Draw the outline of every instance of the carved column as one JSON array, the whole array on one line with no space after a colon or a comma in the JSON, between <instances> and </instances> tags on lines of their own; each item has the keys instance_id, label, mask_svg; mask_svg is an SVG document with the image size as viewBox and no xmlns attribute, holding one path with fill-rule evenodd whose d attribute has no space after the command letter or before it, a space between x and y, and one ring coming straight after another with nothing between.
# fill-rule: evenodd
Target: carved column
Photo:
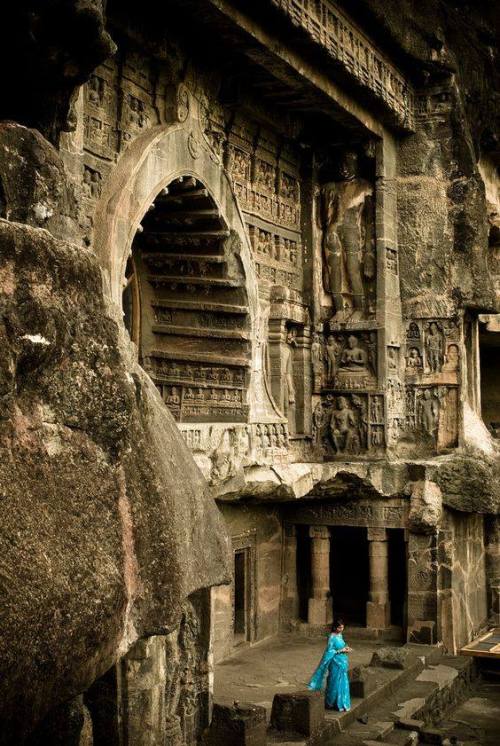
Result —
<instances>
[{"instance_id":1,"label":"carved column","mask_svg":"<svg viewBox=\"0 0 500 746\"><path fill-rule=\"evenodd\" d=\"M289 524L284 524L283 564L282 595L282 604L281 617L283 623L287 623L298 618L298 599L297 576L297 535L296 526Z\"/></svg>"},{"instance_id":2,"label":"carved column","mask_svg":"<svg viewBox=\"0 0 500 746\"><path fill-rule=\"evenodd\" d=\"M311 340L311 333L310 326L306 325L298 329L294 359L295 382L296 388L296 419L297 431L307 435L311 435L311 402L312 390L311 367L311 354L310 350Z\"/></svg>"},{"instance_id":3,"label":"carved column","mask_svg":"<svg viewBox=\"0 0 500 746\"><path fill-rule=\"evenodd\" d=\"M369 599L367 603L367 626L376 629L384 629L390 626L390 608L388 582L388 550L387 531L383 528L368 528L369 556L369 572L370 578Z\"/></svg>"},{"instance_id":4,"label":"carved column","mask_svg":"<svg viewBox=\"0 0 500 746\"><path fill-rule=\"evenodd\" d=\"M309 600L308 607L308 623L315 625L326 625L332 622L332 603L330 591L330 532L327 526L311 526L309 530L311 541L311 564L312 596Z\"/></svg>"}]
</instances>

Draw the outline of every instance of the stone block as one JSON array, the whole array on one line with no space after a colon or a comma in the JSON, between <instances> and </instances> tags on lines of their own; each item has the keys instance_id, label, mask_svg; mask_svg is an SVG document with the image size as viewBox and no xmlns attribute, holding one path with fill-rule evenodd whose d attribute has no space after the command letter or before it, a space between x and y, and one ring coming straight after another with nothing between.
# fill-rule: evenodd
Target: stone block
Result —
<instances>
[{"instance_id":1,"label":"stone block","mask_svg":"<svg viewBox=\"0 0 500 746\"><path fill-rule=\"evenodd\" d=\"M318 692L302 691L288 694L276 694L273 701L271 717L271 727L278 731L295 733L306 736L310 736L317 732L322 727L324 719L324 707L323 696Z\"/></svg>"},{"instance_id":2,"label":"stone block","mask_svg":"<svg viewBox=\"0 0 500 746\"><path fill-rule=\"evenodd\" d=\"M214 704L212 722L209 729L208 742L209 746L247 746L266 746L266 712L264 707L247 703L239 703L231 706L219 704Z\"/></svg>"},{"instance_id":3,"label":"stone block","mask_svg":"<svg viewBox=\"0 0 500 746\"><path fill-rule=\"evenodd\" d=\"M399 726L397 727L405 730L414 731L420 731L424 726L424 721L412 718L400 718L397 724Z\"/></svg>"},{"instance_id":4,"label":"stone block","mask_svg":"<svg viewBox=\"0 0 500 746\"><path fill-rule=\"evenodd\" d=\"M417 656L414 652L404 648L382 647L374 652L369 666L375 667L379 667L402 670L409 668L417 661Z\"/></svg>"},{"instance_id":5,"label":"stone block","mask_svg":"<svg viewBox=\"0 0 500 746\"><path fill-rule=\"evenodd\" d=\"M352 669L350 673L350 688L352 697L366 698L368 696L374 691L376 690L379 684L379 677L376 671L365 666L357 666Z\"/></svg>"},{"instance_id":6,"label":"stone block","mask_svg":"<svg viewBox=\"0 0 500 746\"><path fill-rule=\"evenodd\" d=\"M435 622L431 620L418 620L408 627L407 634L407 641L413 643L419 643L427 645L431 645L435 644Z\"/></svg>"},{"instance_id":7,"label":"stone block","mask_svg":"<svg viewBox=\"0 0 500 746\"><path fill-rule=\"evenodd\" d=\"M429 744L435 744L442 745L447 738L447 735L445 731L437 728L425 727L420 732L421 739L424 743Z\"/></svg>"}]
</instances>

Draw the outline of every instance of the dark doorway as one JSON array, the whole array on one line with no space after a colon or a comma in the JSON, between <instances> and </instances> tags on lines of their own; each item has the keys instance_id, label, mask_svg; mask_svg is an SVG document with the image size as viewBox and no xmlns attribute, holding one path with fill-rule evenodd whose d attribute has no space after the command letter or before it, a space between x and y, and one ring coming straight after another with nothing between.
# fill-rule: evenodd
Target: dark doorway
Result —
<instances>
[{"instance_id":1,"label":"dark doorway","mask_svg":"<svg viewBox=\"0 0 500 746\"><path fill-rule=\"evenodd\" d=\"M110 669L103 676L96 680L84 694L84 702L90 712L92 720L93 742L94 746L120 746L120 713L119 696L120 685L118 680L120 663Z\"/></svg>"},{"instance_id":2,"label":"dark doorway","mask_svg":"<svg viewBox=\"0 0 500 746\"><path fill-rule=\"evenodd\" d=\"M331 527L330 572L330 585L333 601L333 611L335 617L340 617L349 625L366 626L366 604L368 599L369 581L369 563L367 533L366 528L350 527Z\"/></svg>"},{"instance_id":3,"label":"dark doorway","mask_svg":"<svg viewBox=\"0 0 500 746\"><path fill-rule=\"evenodd\" d=\"M246 549L235 551L234 576L234 644L237 645L249 640L248 631L248 553Z\"/></svg>"},{"instance_id":4,"label":"dark doorway","mask_svg":"<svg viewBox=\"0 0 500 746\"><path fill-rule=\"evenodd\" d=\"M309 534L309 526L303 525L297 525L297 583L299 603L299 619L304 622L308 622L308 602L311 595L311 542Z\"/></svg>"},{"instance_id":5,"label":"dark doorway","mask_svg":"<svg viewBox=\"0 0 500 746\"><path fill-rule=\"evenodd\" d=\"M388 529L388 549L389 581L389 598L391 606L391 624L405 628L406 624L407 584L407 551L403 529Z\"/></svg>"},{"instance_id":6,"label":"dark doorway","mask_svg":"<svg viewBox=\"0 0 500 746\"><path fill-rule=\"evenodd\" d=\"M493 327L493 323L480 325L479 343L480 357L481 412L483 421L492 435L496 438L500 438L500 388L498 384L498 375L500 368L500 332L497 325L491 332L489 327Z\"/></svg>"}]
</instances>

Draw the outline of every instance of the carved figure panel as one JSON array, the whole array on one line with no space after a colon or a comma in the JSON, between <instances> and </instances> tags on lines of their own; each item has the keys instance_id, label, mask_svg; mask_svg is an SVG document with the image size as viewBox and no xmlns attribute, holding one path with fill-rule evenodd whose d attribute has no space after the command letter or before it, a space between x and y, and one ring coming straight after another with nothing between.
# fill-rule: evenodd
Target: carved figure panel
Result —
<instances>
[{"instance_id":1,"label":"carved figure panel","mask_svg":"<svg viewBox=\"0 0 500 746\"><path fill-rule=\"evenodd\" d=\"M405 374L407 379L427 383L440 383L455 384L459 382L460 364L460 337L459 326L456 320L450 319L423 320L423 319L409 321L407 325L406 342Z\"/></svg>"},{"instance_id":2,"label":"carved figure panel","mask_svg":"<svg viewBox=\"0 0 500 746\"><path fill-rule=\"evenodd\" d=\"M330 388L350 390L362 390L375 388L377 383L376 370L376 332L349 332L339 333L333 334L329 333L324 346L325 380L325 387Z\"/></svg>"},{"instance_id":3,"label":"carved figure panel","mask_svg":"<svg viewBox=\"0 0 500 746\"><path fill-rule=\"evenodd\" d=\"M373 185L359 174L358 157L355 152L346 152L340 167L338 180L327 183L322 187L323 207L323 254L328 284L327 290L331 293L335 310L334 321L339 322L347 320L356 321L372 317L375 310L375 286L376 272Z\"/></svg>"},{"instance_id":4,"label":"carved figure panel","mask_svg":"<svg viewBox=\"0 0 500 746\"><path fill-rule=\"evenodd\" d=\"M332 456L344 458L366 454L372 456L382 451L385 446L385 433L384 404L382 395L355 394L335 393L324 396L313 412L313 445L326 456Z\"/></svg>"},{"instance_id":5,"label":"carved figure panel","mask_svg":"<svg viewBox=\"0 0 500 746\"><path fill-rule=\"evenodd\" d=\"M420 438L419 444L425 449L426 444L433 450L442 450L456 445L458 436L458 388L454 386L407 386L406 393L406 431L415 433L415 438Z\"/></svg>"}]
</instances>

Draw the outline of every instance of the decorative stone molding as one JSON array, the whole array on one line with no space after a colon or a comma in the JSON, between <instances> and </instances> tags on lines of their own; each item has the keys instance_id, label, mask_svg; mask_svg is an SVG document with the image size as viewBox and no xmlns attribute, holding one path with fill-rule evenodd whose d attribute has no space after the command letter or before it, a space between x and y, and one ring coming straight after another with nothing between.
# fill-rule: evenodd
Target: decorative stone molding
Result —
<instances>
[{"instance_id":1,"label":"decorative stone molding","mask_svg":"<svg viewBox=\"0 0 500 746\"><path fill-rule=\"evenodd\" d=\"M288 16L292 23L305 31L313 41L325 49L333 60L341 65L344 71L354 78L359 85L367 89L390 110L397 125L406 130L412 130L414 126L414 93L409 82L344 14L329 0L318 0L312 3L307 0L272 0L272 4L279 8Z\"/></svg>"}]
</instances>

